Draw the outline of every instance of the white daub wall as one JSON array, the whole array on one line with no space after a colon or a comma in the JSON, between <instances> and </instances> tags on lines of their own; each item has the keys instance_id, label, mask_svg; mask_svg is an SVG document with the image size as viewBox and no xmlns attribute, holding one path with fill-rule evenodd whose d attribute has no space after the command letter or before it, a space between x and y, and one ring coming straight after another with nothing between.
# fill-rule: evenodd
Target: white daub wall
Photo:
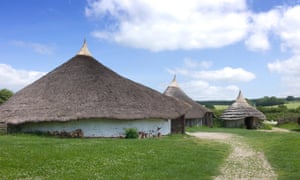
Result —
<instances>
[{"instance_id":1,"label":"white daub wall","mask_svg":"<svg viewBox=\"0 0 300 180\"><path fill-rule=\"evenodd\" d=\"M159 128L161 129L159 131L161 135L167 135L171 133L171 121L169 120L152 119L138 120L100 120L94 119L96 120L82 120L63 122L50 122L32 123L28 123L21 125L21 132L33 132L38 131L45 132L62 131L71 132L77 129L81 129L83 131L84 137L116 137L125 136L125 129L130 128L136 128L140 131L145 133L157 135L158 131L156 130Z\"/></svg>"}]
</instances>

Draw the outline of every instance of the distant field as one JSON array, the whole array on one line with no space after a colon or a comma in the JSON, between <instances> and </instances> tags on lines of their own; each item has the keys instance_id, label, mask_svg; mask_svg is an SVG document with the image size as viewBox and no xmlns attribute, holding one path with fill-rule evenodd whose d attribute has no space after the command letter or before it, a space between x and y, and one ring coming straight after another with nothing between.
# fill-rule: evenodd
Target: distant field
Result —
<instances>
[{"instance_id":1,"label":"distant field","mask_svg":"<svg viewBox=\"0 0 300 180\"><path fill-rule=\"evenodd\" d=\"M228 105L214 105L214 107L218 110L224 110L228 108Z\"/></svg>"},{"instance_id":2,"label":"distant field","mask_svg":"<svg viewBox=\"0 0 300 180\"><path fill-rule=\"evenodd\" d=\"M300 107L300 101L293 101L289 102L283 105L286 105L288 109L295 109L299 107Z\"/></svg>"},{"instance_id":3,"label":"distant field","mask_svg":"<svg viewBox=\"0 0 300 180\"><path fill-rule=\"evenodd\" d=\"M0 137L0 179L200 179L210 179L219 174L219 168L229 153L230 148L223 144L210 141L206 141L183 135L169 136L156 139L73 139L67 139L28 135L5 135Z\"/></svg>"}]
</instances>

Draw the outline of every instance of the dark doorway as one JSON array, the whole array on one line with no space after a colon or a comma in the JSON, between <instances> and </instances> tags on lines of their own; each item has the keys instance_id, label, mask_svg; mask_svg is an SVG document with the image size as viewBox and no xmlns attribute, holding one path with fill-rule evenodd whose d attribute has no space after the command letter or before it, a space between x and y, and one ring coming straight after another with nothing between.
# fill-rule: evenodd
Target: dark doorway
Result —
<instances>
[{"instance_id":1,"label":"dark doorway","mask_svg":"<svg viewBox=\"0 0 300 180\"><path fill-rule=\"evenodd\" d=\"M247 129L255 129L254 122L254 118L252 117L246 117L245 120L245 124Z\"/></svg>"},{"instance_id":2,"label":"dark doorway","mask_svg":"<svg viewBox=\"0 0 300 180\"><path fill-rule=\"evenodd\" d=\"M185 117L184 115L176 119L171 120L171 133L174 134L184 134L185 132Z\"/></svg>"}]
</instances>

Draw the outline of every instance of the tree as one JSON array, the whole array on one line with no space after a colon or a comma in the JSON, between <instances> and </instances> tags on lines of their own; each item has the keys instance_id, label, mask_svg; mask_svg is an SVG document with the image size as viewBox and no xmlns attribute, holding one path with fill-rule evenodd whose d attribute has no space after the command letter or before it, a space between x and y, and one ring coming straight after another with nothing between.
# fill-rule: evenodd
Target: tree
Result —
<instances>
[{"instance_id":1,"label":"tree","mask_svg":"<svg viewBox=\"0 0 300 180\"><path fill-rule=\"evenodd\" d=\"M295 97L293 96L287 96L286 100L288 101L292 101L295 100Z\"/></svg>"},{"instance_id":2,"label":"tree","mask_svg":"<svg viewBox=\"0 0 300 180\"><path fill-rule=\"evenodd\" d=\"M256 100L256 105L259 106L270 106L284 104L285 102L285 100L284 99L280 99L273 96L271 97L266 96L262 98Z\"/></svg>"},{"instance_id":3,"label":"tree","mask_svg":"<svg viewBox=\"0 0 300 180\"><path fill-rule=\"evenodd\" d=\"M0 104L1 104L8 100L13 94L13 92L7 89L1 89L0 92Z\"/></svg>"},{"instance_id":4,"label":"tree","mask_svg":"<svg viewBox=\"0 0 300 180\"><path fill-rule=\"evenodd\" d=\"M207 104L206 106L205 104L205 107L211 110L214 110L215 108L215 106L211 104Z\"/></svg>"}]
</instances>

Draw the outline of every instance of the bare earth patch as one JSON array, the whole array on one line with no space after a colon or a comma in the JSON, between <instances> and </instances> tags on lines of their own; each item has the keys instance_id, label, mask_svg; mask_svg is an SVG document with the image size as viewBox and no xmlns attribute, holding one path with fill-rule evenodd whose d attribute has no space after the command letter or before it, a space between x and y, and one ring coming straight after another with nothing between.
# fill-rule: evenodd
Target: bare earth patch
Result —
<instances>
[{"instance_id":1,"label":"bare earth patch","mask_svg":"<svg viewBox=\"0 0 300 180\"><path fill-rule=\"evenodd\" d=\"M286 133L292 132L290 130L276 127L272 127L272 130L259 130L257 131L270 132L288 132Z\"/></svg>"},{"instance_id":2,"label":"bare earth patch","mask_svg":"<svg viewBox=\"0 0 300 180\"><path fill-rule=\"evenodd\" d=\"M221 174L213 179L218 180L246 180L244 179L259 180L263 179L268 180L278 179L276 174L262 152L258 152L251 148L248 144L244 142L243 137L228 133L221 133L199 132L196 133L186 133L189 135L197 137L197 138L214 140L231 145L232 151L228 158L226 159L224 164L221 168Z\"/></svg>"}]
</instances>

